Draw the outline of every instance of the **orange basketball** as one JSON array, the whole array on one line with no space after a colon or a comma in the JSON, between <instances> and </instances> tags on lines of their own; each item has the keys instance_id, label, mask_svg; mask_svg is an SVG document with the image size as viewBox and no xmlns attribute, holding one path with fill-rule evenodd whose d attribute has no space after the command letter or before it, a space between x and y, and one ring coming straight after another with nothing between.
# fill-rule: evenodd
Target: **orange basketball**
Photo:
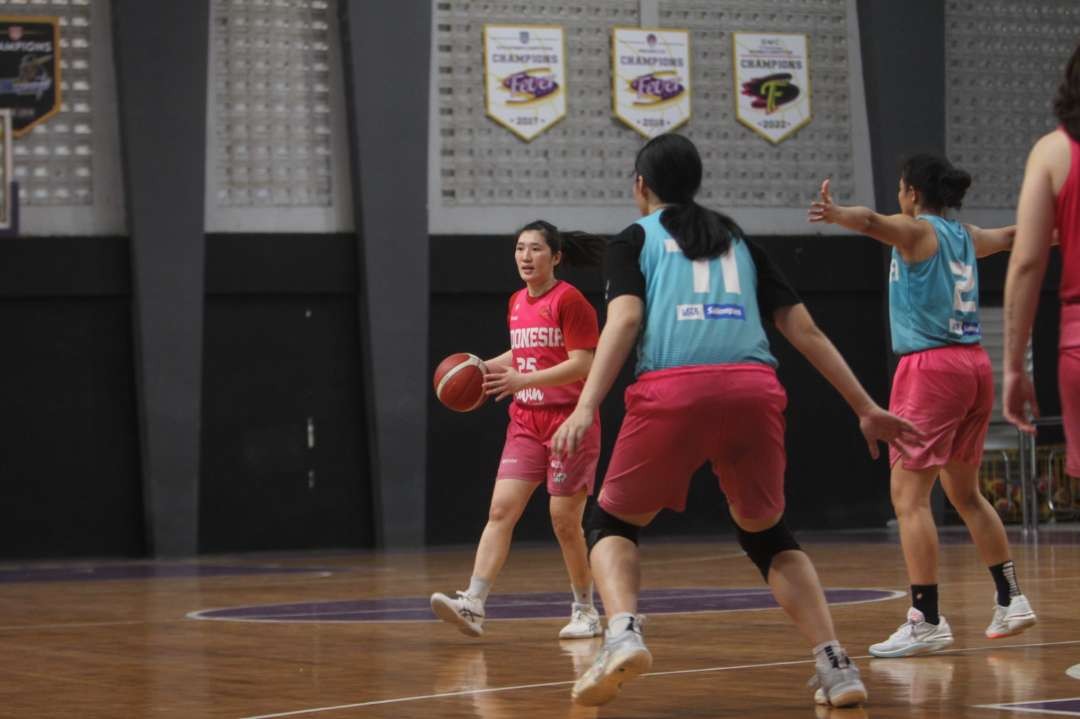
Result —
<instances>
[{"instance_id":1,"label":"orange basketball","mask_svg":"<svg viewBox=\"0 0 1080 719\"><path fill-rule=\"evenodd\" d=\"M467 412L477 409L486 399L482 385L486 369L479 357L468 353L455 353L442 360L435 371L433 381L436 397L449 409L460 412Z\"/></svg>"}]
</instances>

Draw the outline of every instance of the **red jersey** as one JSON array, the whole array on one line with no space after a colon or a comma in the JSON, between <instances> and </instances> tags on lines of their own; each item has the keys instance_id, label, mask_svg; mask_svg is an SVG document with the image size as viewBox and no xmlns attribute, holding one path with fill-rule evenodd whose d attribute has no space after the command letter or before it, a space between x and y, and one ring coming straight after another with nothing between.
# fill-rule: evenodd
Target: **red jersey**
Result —
<instances>
[{"instance_id":1,"label":"red jersey","mask_svg":"<svg viewBox=\"0 0 1080 719\"><path fill-rule=\"evenodd\" d=\"M1058 230L1062 262L1060 297L1063 304L1080 303L1080 144L1062 128L1069 140L1071 160L1069 173L1057 196L1055 225Z\"/></svg>"},{"instance_id":2,"label":"red jersey","mask_svg":"<svg viewBox=\"0 0 1080 719\"><path fill-rule=\"evenodd\" d=\"M576 288L564 281L558 281L551 289L539 297L530 297L526 287L511 296L508 308L508 322L514 366L517 371L524 374L550 368L567 360L571 350L596 348L599 337L598 319L595 309ZM584 384L584 379L565 385L548 387L529 387L515 393L514 402L524 406L547 406L572 405L577 402Z\"/></svg>"}]
</instances>

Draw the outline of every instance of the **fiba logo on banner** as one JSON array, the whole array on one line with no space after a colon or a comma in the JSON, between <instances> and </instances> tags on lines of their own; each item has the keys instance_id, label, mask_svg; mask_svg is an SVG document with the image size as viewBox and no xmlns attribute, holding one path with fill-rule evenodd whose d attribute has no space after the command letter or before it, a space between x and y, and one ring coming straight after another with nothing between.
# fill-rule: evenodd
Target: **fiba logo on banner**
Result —
<instances>
[{"instance_id":1,"label":"fiba logo on banner","mask_svg":"<svg viewBox=\"0 0 1080 719\"><path fill-rule=\"evenodd\" d=\"M737 118L743 124L774 144L782 141L811 121L811 104L807 36L802 34L776 34L732 33Z\"/></svg>"},{"instance_id":2,"label":"fiba logo on banner","mask_svg":"<svg viewBox=\"0 0 1080 719\"><path fill-rule=\"evenodd\" d=\"M556 26L518 26L484 25L485 76L485 98L487 115L522 139L529 141L562 119L566 115L565 78L565 50L563 28Z\"/></svg>"},{"instance_id":3,"label":"fiba logo on banner","mask_svg":"<svg viewBox=\"0 0 1080 719\"><path fill-rule=\"evenodd\" d=\"M626 124L644 136L650 138L671 130L687 122L690 117L690 78L689 33L684 30L644 30L633 28L612 28L612 70L614 114Z\"/></svg>"}]
</instances>

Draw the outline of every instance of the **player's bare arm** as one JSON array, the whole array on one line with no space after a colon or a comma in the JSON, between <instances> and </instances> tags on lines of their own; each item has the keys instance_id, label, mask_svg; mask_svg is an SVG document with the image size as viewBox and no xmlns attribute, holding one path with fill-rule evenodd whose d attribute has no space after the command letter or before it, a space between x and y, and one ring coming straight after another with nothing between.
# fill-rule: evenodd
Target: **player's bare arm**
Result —
<instances>
[{"instance_id":1,"label":"player's bare arm","mask_svg":"<svg viewBox=\"0 0 1080 719\"><path fill-rule=\"evenodd\" d=\"M821 186L818 199L811 203L808 213L808 222L835 224L855 232L868 236L885 244L896 247L903 255L917 254L920 244L925 242L933 231L926 224L904 214L884 215L866 207L837 205L833 200L830 189L830 179L825 179Z\"/></svg>"},{"instance_id":2,"label":"player's bare arm","mask_svg":"<svg viewBox=\"0 0 1080 719\"><path fill-rule=\"evenodd\" d=\"M622 295L613 299L608 305L607 320L601 333L595 357L584 388L574 411L560 427L552 438L553 451L558 454L572 454L592 422L596 412L629 355L640 329L644 314L644 304L639 296L632 295Z\"/></svg>"},{"instance_id":3,"label":"player's bare arm","mask_svg":"<svg viewBox=\"0 0 1080 719\"><path fill-rule=\"evenodd\" d=\"M841 395L859 418L860 428L865 436L870 454L876 459L878 455L877 441L891 442L899 438L918 439L919 431L913 424L885 411L868 395L834 345L816 324L803 303L779 308L774 313L774 321L777 328L785 337L833 386Z\"/></svg>"}]
</instances>

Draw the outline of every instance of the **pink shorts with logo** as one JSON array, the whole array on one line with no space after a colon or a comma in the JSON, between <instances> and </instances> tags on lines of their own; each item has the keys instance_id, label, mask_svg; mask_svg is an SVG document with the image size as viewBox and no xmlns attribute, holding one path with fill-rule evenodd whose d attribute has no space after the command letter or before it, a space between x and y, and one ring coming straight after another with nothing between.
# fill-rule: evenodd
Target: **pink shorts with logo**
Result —
<instances>
[{"instance_id":1,"label":"pink shorts with logo","mask_svg":"<svg viewBox=\"0 0 1080 719\"><path fill-rule=\"evenodd\" d=\"M684 367L645 373L625 391L626 412L598 501L606 511L616 514L643 514L666 508L683 511L692 474L706 461L710 462L733 512L742 518L757 519L778 515L784 511L784 475L786 460L784 445L786 394L772 367L755 363Z\"/></svg>"},{"instance_id":2,"label":"pink shorts with logo","mask_svg":"<svg viewBox=\"0 0 1080 719\"><path fill-rule=\"evenodd\" d=\"M538 483L544 481L551 496L574 496L584 489L590 496L593 491L601 441L600 424L598 415L583 439L582 444L574 454L565 458L554 457L551 452L551 437L573 410L573 406L546 406L524 407L513 401L509 409L510 421L496 479L512 479Z\"/></svg>"},{"instance_id":3,"label":"pink shorts with logo","mask_svg":"<svg viewBox=\"0 0 1080 719\"><path fill-rule=\"evenodd\" d=\"M951 462L978 465L981 461L985 439L992 411L994 391L992 370L988 355L981 345L952 345L908 354L901 358L894 377L889 408L891 412L912 422L926 437L921 443L901 442L902 454L895 445L890 445L890 467L900 461L903 468L915 471L942 466Z\"/></svg>"},{"instance_id":4,"label":"pink shorts with logo","mask_svg":"<svg viewBox=\"0 0 1080 719\"><path fill-rule=\"evenodd\" d=\"M1061 306L1058 377L1066 444L1066 472L1071 476L1080 477L1080 304L1068 304Z\"/></svg>"}]
</instances>

